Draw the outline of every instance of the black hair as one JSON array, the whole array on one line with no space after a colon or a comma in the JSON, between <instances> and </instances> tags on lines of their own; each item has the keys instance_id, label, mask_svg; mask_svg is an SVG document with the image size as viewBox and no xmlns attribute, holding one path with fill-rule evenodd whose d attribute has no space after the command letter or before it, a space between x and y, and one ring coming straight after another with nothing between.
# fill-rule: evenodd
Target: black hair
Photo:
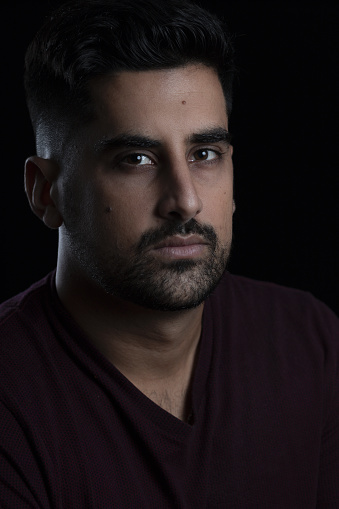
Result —
<instances>
[{"instance_id":1,"label":"black hair","mask_svg":"<svg viewBox=\"0 0 339 509\"><path fill-rule=\"evenodd\" d=\"M25 85L27 102L35 134L41 125L52 132L56 123L70 124L90 116L89 82L96 77L118 73L122 71L140 71L180 67L192 63L202 63L216 70L223 88L229 115L232 107L233 53L232 41L220 19L197 5L185 0L74 0L64 4L51 14L28 47L25 60Z\"/></svg>"}]
</instances>

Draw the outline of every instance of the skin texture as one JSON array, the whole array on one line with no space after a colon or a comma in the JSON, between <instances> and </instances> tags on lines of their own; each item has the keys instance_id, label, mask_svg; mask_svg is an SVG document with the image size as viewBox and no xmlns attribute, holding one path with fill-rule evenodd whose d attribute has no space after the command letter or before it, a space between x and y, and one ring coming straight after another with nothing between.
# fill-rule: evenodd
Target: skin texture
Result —
<instances>
[{"instance_id":1,"label":"skin texture","mask_svg":"<svg viewBox=\"0 0 339 509\"><path fill-rule=\"evenodd\" d=\"M98 349L140 389L158 404L183 420L189 412L189 387L200 333L204 299L220 277L225 267L231 244L233 205L233 186L232 147L220 134L228 129L225 100L216 72L202 65L190 65L186 67L167 70L138 72L124 72L116 76L98 79L90 84L96 116L92 123L80 128L72 143L59 160L33 157L26 161L26 190L33 210L50 227L59 229L59 248L56 285L60 299ZM206 142L193 136L198 133L212 133ZM141 280L141 289L131 291L127 289ZM130 138L143 138L138 144ZM123 142L112 142L123 135Z\"/></svg>"}]
</instances>

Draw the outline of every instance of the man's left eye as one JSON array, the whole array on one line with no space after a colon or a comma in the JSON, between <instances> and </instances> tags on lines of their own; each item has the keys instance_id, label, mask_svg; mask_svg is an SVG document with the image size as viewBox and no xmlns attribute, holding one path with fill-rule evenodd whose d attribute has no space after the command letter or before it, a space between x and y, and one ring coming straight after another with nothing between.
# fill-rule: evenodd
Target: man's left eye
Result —
<instances>
[{"instance_id":1,"label":"man's left eye","mask_svg":"<svg viewBox=\"0 0 339 509\"><path fill-rule=\"evenodd\" d=\"M127 163L127 164L139 166L142 165L149 165L153 163L151 159L146 155L141 153L134 153L127 155L123 160L123 162Z\"/></svg>"},{"instance_id":2,"label":"man's left eye","mask_svg":"<svg viewBox=\"0 0 339 509\"><path fill-rule=\"evenodd\" d=\"M199 149L193 153L189 160L190 162L199 161L210 161L216 159L218 159L219 155L217 151L209 149Z\"/></svg>"}]
</instances>

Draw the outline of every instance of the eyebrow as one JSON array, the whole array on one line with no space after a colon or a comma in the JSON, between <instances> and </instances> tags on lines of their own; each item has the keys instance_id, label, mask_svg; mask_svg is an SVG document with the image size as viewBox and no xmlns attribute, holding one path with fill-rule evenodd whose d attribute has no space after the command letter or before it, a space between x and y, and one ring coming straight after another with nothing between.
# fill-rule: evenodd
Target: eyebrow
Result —
<instances>
[{"instance_id":1,"label":"eyebrow","mask_svg":"<svg viewBox=\"0 0 339 509\"><path fill-rule=\"evenodd\" d=\"M122 133L112 138L105 138L96 143L95 147L95 152L99 153L122 147L134 147L148 149L161 146L162 144L160 140L153 139L147 136L135 134ZM223 142L227 144L231 143L231 135L227 130L221 127L216 127L192 134L185 140L189 143L212 143Z\"/></svg>"},{"instance_id":2,"label":"eyebrow","mask_svg":"<svg viewBox=\"0 0 339 509\"><path fill-rule=\"evenodd\" d=\"M196 133L192 134L187 140L191 143L211 143L224 142L228 144L231 142L231 134L226 129L219 127L213 128Z\"/></svg>"},{"instance_id":3,"label":"eyebrow","mask_svg":"<svg viewBox=\"0 0 339 509\"><path fill-rule=\"evenodd\" d=\"M146 136L129 134L120 134L113 138L100 140L95 146L95 152L103 152L112 149L122 147L129 147L150 148L160 146L161 144L160 140L155 140L151 138Z\"/></svg>"}]
</instances>

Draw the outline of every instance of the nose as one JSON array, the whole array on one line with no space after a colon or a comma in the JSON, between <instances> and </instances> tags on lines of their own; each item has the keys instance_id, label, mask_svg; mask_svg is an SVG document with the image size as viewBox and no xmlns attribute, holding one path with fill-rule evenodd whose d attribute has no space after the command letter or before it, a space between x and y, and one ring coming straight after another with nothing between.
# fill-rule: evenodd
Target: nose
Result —
<instances>
[{"instance_id":1,"label":"nose","mask_svg":"<svg viewBox=\"0 0 339 509\"><path fill-rule=\"evenodd\" d=\"M186 161L182 164L174 164L163 169L162 176L159 183L161 188L160 193L160 198L158 206L158 213L163 218L174 221L187 222L201 212L202 208L202 202L199 196L194 182L192 170L189 168L189 164Z\"/></svg>"}]
</instances>

